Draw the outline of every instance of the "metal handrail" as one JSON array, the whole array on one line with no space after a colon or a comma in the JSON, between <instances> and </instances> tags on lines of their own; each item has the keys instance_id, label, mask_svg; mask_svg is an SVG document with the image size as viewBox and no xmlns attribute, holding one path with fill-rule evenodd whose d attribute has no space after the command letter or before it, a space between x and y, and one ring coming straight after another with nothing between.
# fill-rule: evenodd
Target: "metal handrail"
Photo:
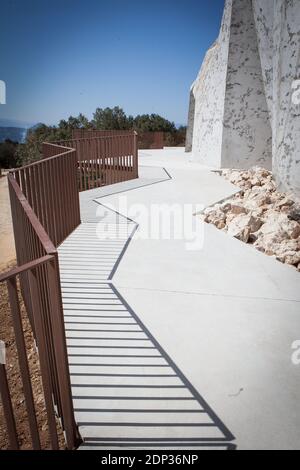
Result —
<instances>
[{"instance_id":1,"label":"metal handrail","mask_svg":"<svg viewBox=\"0 0 300 470\"><path fill-rule=\"evenodd\" d=\"M77 162L75 150L69 149L65 153L63 147L46 144L48 152L60 153L8 173L8 183L10 196L18 266L0 275L0 282L6 282L9 296L9 302L16 343L30 431L33 449L40 449L40 440L22 322L20 302L17 285L19 281L28 317L37 343L51 445L54 450L59 447L55 412L60 416L66 439L66 444L69 449L75 448L80 440L74 416L63 314L58 257L56 245L80 223L77 181ZM7 410L6 416L11 448L18 448L18 436L13 434L14 427L11 416L11 405L5 368L3 365L0 370L1 393L4 406ZM58 181L50 182L61 187L61 200L52 200L52 207L47 198L52 197L50 184L45 179L55 175ZM69 220L63 217L60 204L62 200L66 207L71 196L75 196L75 206L71 213L74 217ZM64 229L59 231L58 236L52 231L55 241L54 245L45 226L50 228L53 219L57 228L60 223L65 223ZM63 175L66 180L63 185Z\"/></svg>"},{"instance_id":2,"label":"metal handrail","mask_svg":"<svg viewBox=\"0 0 300 470\"><path fill-rule=\"evenodd\" d=\"M79 191L136 178L138 174L137 133L79 139L55 143L43 142L43 159L12 171L8 175L8 182L18 266L0 275L0 282L6 282L7 286L21 374L31 436L34 449L40 449L40 441L22 323L18 286L19 281L27 313L38 347L40 365L51 444L53 449L58 448L58 440L55 413L60 416L69 449L75 448L80 440L74 416L63 314L57 246L80 224ZM0 366L0 380L2 399L6 408L7 425L11 448L18 448L18 437L14 422L5 366Z\"/></svg>"}]
</instances>

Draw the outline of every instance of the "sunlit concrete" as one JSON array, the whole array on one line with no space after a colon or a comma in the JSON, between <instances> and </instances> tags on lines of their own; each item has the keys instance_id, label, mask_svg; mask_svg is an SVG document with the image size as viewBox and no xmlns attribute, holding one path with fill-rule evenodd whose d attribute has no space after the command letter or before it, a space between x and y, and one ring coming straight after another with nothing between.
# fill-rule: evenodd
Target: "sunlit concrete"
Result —
<instances>
[{"instance_id":1,"label":"sunlit concrete","mask_svg":"<svg viewBox=\"0 0 300 470\"><path fill-rule=\"evenodd\" d=\"M300 406L299 401L300 367L292 364L292 343L300 337L300 293L299 272L276 261L211 226L204 224L198 218L194 226L200 243L203 237L203 247L191 251L185 240L139 240L139 232L142 228L143 218L137 212L134 220L141 225L133 237L112 279L113 284L186 376L208 402L234 435L239 449L276 449L300 449ZM119 209L120 197L126 197L128 216L135 204L144 204L149 210L152 204L198 204L209 205L234 193L237 189L206 168L189 162L189 156L184 156L183 149L169 149L161 151L140 151L140 164L146 166L163 166L172 179L153 185L127 191L124 183L125 193L99 197L97 202Z\"/></svg>"}]
</instances>

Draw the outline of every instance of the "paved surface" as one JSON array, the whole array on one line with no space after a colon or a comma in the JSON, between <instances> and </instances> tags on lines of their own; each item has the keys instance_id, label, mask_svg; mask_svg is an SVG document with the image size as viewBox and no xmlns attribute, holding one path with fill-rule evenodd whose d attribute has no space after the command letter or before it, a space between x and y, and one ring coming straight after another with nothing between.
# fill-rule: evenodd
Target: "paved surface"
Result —
<instances>
[{"instance_id":1,"label":"paved surface","mask_svg":"<svg viewBox=\"0 0 300 470\"><path fill-rule=\"evenodd\" d=\"M0 232L0 271L8 269L9 265L13 264L16 257L14 239L12 221L11 214L11 210L7 176L7 172L2 171L2 175L0 178L0 211L1 215Z\"/></svg>"},{"instance_id":2,"label":"paved surface","mask_svg":"<svg viewBox=\"0 0 300 470\"><path fill-rule=\"evenodd\" d=\"M154 437L159 432L160 446L176 446L184 448L219 446L224 449L232 441L239 448L265 449L270 448L300 448L300 409L298 392L300 385L300 369L291 363L291 343L300 337L300 308L299 273L258 252L195 218L196 242L202 247L192 251L186 240L139 239L139 234L145 221L136 208L137 203L150 208L152 203L202 204L206 206L223 199L234 193L236 189L206 168L189 163L180 148L162 151L148 151L140 153L140 164L158 168L142 168L143 186L132 188L132 182L122 183L123 194L120 186L91 191L91 199L84 193L83 210L85 221L60 248L65 315L80 315L66 318L66 322L71 367L72 375L74 403L81 431L87 440L82 448L105 447L157 447ZM101 331L95 331L95 315L107 315L105 308L109 310L112 323L125 315L126 332L116 332L107 340L114 362L122 344L134 345L140 334L146 352L155 352L150 370L136 363L146 358L138 358L120 359L123 364L109 366L111 358L90 354L102 347L102 335L108 336L107 326L101 326ZM163 394L164 385L175 394L176 401L163 399L158 409L150 400L133 400L129 408L138 407L139 411L124 413L124 406L128 407L128 396L137 384L136 380L140 381L139 393ZM116 218L109 207L118 211L121 199L125 194L127 206L125 214L135 221L122 217ZM192 412L179 405L179 393L191 393ZM111 235L118 231L116 239L98 240L95 227ZM124 383L128 385L126 404L120 399L120 388ZM113 250L106 261L103 251L107 242ZM133 366L139 377L118 377L120 373L130 375ZM75 261L75 270L69 266L70 248ZM98 215L86 207L92 204L99 207ZM166 178L159 167L164 167L172 179ZM159 388L150 389L146 387L149 380ZM158 410L156 415L148 412L146 406ZM126 339L118 341L116 333L124 335ZM90 371L97 370L97 376L87 376ZM106 376L108 366L114 381ZM135 357L138 349L128 349ZM163 363L169 373L162 374ZM91 394L99 394L90 398L81 398ZM101 305L110 297L106 308ZM77 304L76 313L70 303ZM102 399L104 391L110 398ZM83 304L76 303L79 295ZM150 379L146 375L160 375ZM96 383L102 387L89 387ZM83 368L82 363L92 364ZM115 412L103 411L104 407ZM204 423L213 425L205 428Z\"/></svg>"}]
</instances>

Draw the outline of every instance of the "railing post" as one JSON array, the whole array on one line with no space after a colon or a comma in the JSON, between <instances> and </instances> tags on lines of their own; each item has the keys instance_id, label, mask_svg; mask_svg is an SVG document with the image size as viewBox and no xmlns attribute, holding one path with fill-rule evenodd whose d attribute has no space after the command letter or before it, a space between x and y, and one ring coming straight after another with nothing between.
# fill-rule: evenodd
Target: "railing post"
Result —
<instances>
[{"instance_id":1,"label":"railing post","mask_svg":"<svg viewBox=\"0 0 300 470\"><path fill-rule=\"evenodd\" d=\"M59 386L60 396L62 408L62 419L65 432L68 449L74 449L79 444L80 440L75 421L71 392L70 374L69 370L67 352L66 340L63 316L62 300L60 286L58 262L58 257L56 252L53 260L47 264L48 271L49 293L50 308L51 314L52 332Z\"/></svg>"},{"instance_id":2,"label":"railing post","mask_svg":"<svg viewBox=\"0 0 300 470\"><path fill-rule=\"evenodd\" d=\"M50 359L49 353L47 350L47 341L46 336L47 334L45 324L45 314L42 310L39 295L40 295L38 287L37 276L36 270L29 271L29 281L33 307L33 314L36 331L36 338L39 356L41 374L44 392L45 404L47 414L50 438L52 449L55 450L59 449L55 415L53 407L53 400L51 382L51 372L49 363Z\"/></svg>"},{"instance_id":3,"label":"railing post","mask_svg":"<svg viewBox=\"0 0 300 470\"><path fill-rule=\"evenodd\" d=\"M25 399L28 416L29 425L34 449L39 451L40 447L40 441L33 396L29 369L28 365L27 354L24 337L20 310L18 298L16 279L12 278L7 280L7 284L12 317L14 328L18 355Z\"/></svg>"},{"instance_id":4,"label":"railing post","mask_svg":"<svg viewBox=\"0 0 300 470\"><path fill-rule=\"evenodd\" d=\"M17 437L17 433L12 404L9 391L5 367L5 343L2 341L0 341L0 390L3 407L3 411L6 423L9 442L9 448L12 450L18 450L19 446Z\"/></svg>"},{"instance_id":5,"label":"railing post","mask_svg":"<svg viewBox=\"0 0 300 470\"><path fill-rule=\"evenodd\" d=\"M136 131L133 131L133 168L134 178L138 178L138 140L137 142L138 135Z\"/></svg>"}]
</instances>

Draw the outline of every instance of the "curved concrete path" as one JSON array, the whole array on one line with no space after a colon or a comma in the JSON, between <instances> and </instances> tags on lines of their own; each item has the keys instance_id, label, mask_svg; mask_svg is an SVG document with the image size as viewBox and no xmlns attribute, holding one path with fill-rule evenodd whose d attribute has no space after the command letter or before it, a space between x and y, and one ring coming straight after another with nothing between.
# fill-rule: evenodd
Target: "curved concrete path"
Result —
<instances>
[{"instance_id":1,"label":"curved concrete path","mask_svg":"<svg viewBox=\"0 0 300 470\"><path fill-rule=\"evenodd\" d=\"M60 248L63 294L67 298L74 293L81 298L86 281L98 283L88 287L103 302L104 297L111 297L109 301L125 311L126 321L133 322L134 326L160 357L169 369L167 381L175 381L180 392L184 394L185 387L206 418L219 434L210 435L194 425L200 421L182 411L181 420L182 428L178 427L178 413L165 415L160 431L161 445L174 445L170 439L177 439L177 446L186 444L189 448L220 444L216 438L228 443L234 441L238 448L266 449L270 448L295 449L300 447L300 409L298 397L300 382L300 368L291 363L291 344L300 337L300 310L299 273L258 252L197 219L195 226L199 234L204 233L204 246L196 251L187 250L186 240L164 240L138 239L144 221L137 212L134 221L120 217L117 222L111 209L118 211L121 199L126 195L127 213L122 212L123 216L129 216L136 203L143 204L150 209L152 204L202 204L206 206L230 196L236 189L206 168L191 164L181 148L162 151L140 151L141 171L139 180L83 193L82 202L83 223ZM85 420L81 428L88 439L83 448L117 446L149 447L154 445L151 421L149 426L149 417L139 425L131 443L123 441L124 416L120 406L113 417L110 412L105 414L116 423L109 431L109 442L104 432L103 415L88 414L88 421L97 419L102 425L87 429L90 425ZM123 224L111 253L112 257L99 271L104 256L95 232L105 221L98 218L106 216L105 230L112 231ZM85 361L82 345L70 359L71 366ZM70 268L65 262L68 249L82 262ZM80 322L87 322L82 318L90 308L80 306ZM69 302L64 299L66 315L77 313L69 309ZM114 394L111 405L118 408L118 394ZM86 409L84 403L75 400L75 408ZM108 392L115 392L123 382L115 377L117 387ZM88 329L79 323L70 329ZM71 379L78 391L77 379L78 375ZM164 409L170 409L170 402L164 400ZM89 390L88 383L80 390ZM98 384L103 386L101 375ZM100 399L98 406L105 406ZM86 248L92 255L86 256ZM76 418L81 422L82 414ZM100 211L96 216L97 205Z\"/></svg>"}]
</instances>

